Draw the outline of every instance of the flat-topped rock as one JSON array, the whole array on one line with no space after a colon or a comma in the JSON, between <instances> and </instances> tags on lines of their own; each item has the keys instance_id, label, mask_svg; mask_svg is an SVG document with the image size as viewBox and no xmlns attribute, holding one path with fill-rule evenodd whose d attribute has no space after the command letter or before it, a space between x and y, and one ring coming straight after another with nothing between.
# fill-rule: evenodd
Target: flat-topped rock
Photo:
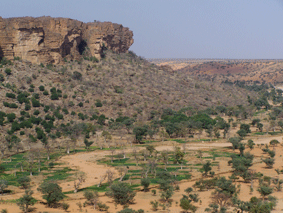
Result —
<instances>
[{"instance_id":1,"label":"flat-topped rock","mask_svg":"<svg viewBox=\"0 0 283 213\"><path fill-rule=\"evenodd\" d=\"M129 48L133 43L133 32L119 24L108 22L97 22L85 23L75 20L67 18L61 18L43 17L35 18L31 17L11 18L4 19L0 17L0 57L5 57L10 60L14 60L14 57L19 57L24 60L37 64L41 63L46 64L52 63L57 64L63 63L63 59L72 60L78 60L86 53L90 56L94 56L99 59L100 58L104 47L119 53L127 52Z\"/></svg>"}]
</instances>

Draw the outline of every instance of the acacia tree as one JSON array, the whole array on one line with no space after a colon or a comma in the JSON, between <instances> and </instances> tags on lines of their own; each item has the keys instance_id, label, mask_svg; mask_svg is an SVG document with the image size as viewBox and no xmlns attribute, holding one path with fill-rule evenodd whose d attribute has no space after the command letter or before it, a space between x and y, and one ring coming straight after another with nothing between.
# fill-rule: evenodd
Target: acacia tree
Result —
<instances>
[{"instance_id":1,"label":"acacia tree","mask_svg":"<svg viewBox=\"0 0 283 213\"><path fill-rule=\"evenodd\" d=\"M0 192L3 196L4 191L8 186L8 181L3 179L0 179Z\"/></svg>"},{"instance_id":2,"label":"acacia tree","mask_svg":"<svg viewBox=\"0 0 283 213\"><path fill-rule=\"evenodd\" d=\"M1 156L0 160L4 158L5 153L6 149L7 151L8 145L5 141L2 141L0 144L0 148Z\"/></svg>"},{"instance_id":3,"label":"acacia tree","mask_svg":"<svg viewBox=\"0 0 283 213\"><path fill-rule=\"evenodd\" d=\"M174 161L174 163L181 164L181 170L182 168L182 164L184 160L184 154L180 149L180 147L175 147L174 156L173 155Z\"/></svg>"},{"instance_id":4,"label":"acacia tree","mask_svg":"<svg viewBox=\"0 0 283 213\"><path fill-rule=\"evenodd\" d=\"M255 142L254 144L253 140L249 139L247 144L250 149L252 150L254 148Z\"/></svg>"},{"instance_id":5,"label":"acacia tree","mask_svg":"<svg viewBox=\"0 0 283 213\"><path fill-rule=\"evenodd\" d=\"M36 157L35 153L30 151L26 156L25 155L26 161L24 163L26 169L30 174L31 177L33 174L33 170L36 165Z\"/></svg>"},{"instance_id":6,"label":"acacia tree","mask_svg":"<svg viewBox=\"0 0 283 213\"><path fill-rule=\"evenodd\" d=\"M86 203L84 204L93 205L94 209L96 209L96 206L99 201L99 196L97 191L92 191L88 190L84 192L84 197L88 200L84 202Z\"/></svg>"},{"instance_id":7,"label":"acacia tree","mask_svg":"<svg viewBox=\"0 0 283 213\"><path fill-rule=\"evenodd\" d=\"M49 182L43 182L39 187L37 190L43 193L43 199L45 199L46 200L49 207L56 204L61 200L64 198L64 194L62 192L62 188L56 183L51 181Z\"/></svg>"},{"instance_id":8,"label":"acacia tree","mask_svg":"<svg viewBox=\"0 0 283 213\"><path fill-rule=\"evenodd\" d=\"M236 187L232 182L231 180L227 180L225 177L221 177L216 183L216 187L214 192L212 194L212 200L221 207L225 207L234 195L238 193Z\"/></svg>"},{"instance_id":9,"label":"acacia tree","mask_svg":"<svg viewBox=\"0 0 283 213\"><path fill-rule=\"evenodd\" d=\"M128 172L128 168L125 166L123 167L118 168L119 174L120 174L120 178L119 181L123 181L123 179L127 173Z\"/></svg>"},{"instance_id":10,"label":"acacia tree","mask_svg":"<svg viewBox=\"0 0 283 213\"><path fill-rule=\"evenodd\" d=\"M148 191L149 186L151 182L149 178L145 178L141 179L141 184L144 188L145 193L147 191Z\"/></svg>"},{"instance_id":11,"label":"acacia tree","mask_svg":"<svg viewBox=\"0 0 283 213\"><path fill-rule=\"evenodd\" d=\"M273 188L269 186L262 184L262 186L261 184L257 190L262 196L263 197L263 201L266 197L266 196L270 195L273 191Z\"/></svg>"},{"instance_id":12,"label":"acacia tree","mask_svg":"<svg viewBox=\"0 0 283 213\"><path fill-rule=\"evenodd\" d=\"M164 164L165 165L165 169L167 172L167 167L169 158L169 154L168 151L164 151L162 152L161 153L161 157L160 155L161 160Z\"/></svg>"},{"instance_id":13,"label":"acacia tree","mask_svg":"<svg viewBox=\"0 0 283 213\"><path fill-rule=\"evenodd\" d=\"M86 174L83 172L79 172L77 173L76 174L76 180L74 182L74 189L75 187L74 193L78 193L77 192L80 186L84 181L85 183L86 178Z\"/></svg>"},{"instance_id":14,"label":"acacia tree","mask_svg":"<svg viewBox=\"0 0 283 213\"><path fill-rule=\"evenodd\" d=\"M115 149L111 149L113 150L110 150L111 154L111 163L113 163L114 153L115 153Z\"/></svg>"},{"instance_id":15,"label":"acacia tree","mask_svg":"<svg viewBox=\"0 0 283 213\"><path fill-rule=\"evenodd\" d=\"M134 147L132 151L132 155L134 158L136 162L136 166L138 166L139 159L138 154L138 148Z\"/></svg>"},{"instance_id":16,"label":"acacia tree","mask_svg":"<svg viewBox=\"0 0 283 213\"><path fill-rule=\"evenodd\" d=\"M143 137L147 135L148 130L148 126L146 125L145 125L141 127L135 127L133 130L133 132L135 136L136 142L139 143L142 141Z\"/></svg>"},{"instance_id":17,"label":"acacia tree","mask_svg":"<svg viewBox=\"0 0 283 213\"><path fill-rule=\"evenodd\" d=\"M183 198L181 198L180 203L180 207L186 211L187 212L189 210L193 212L196 212L197 209L198 208L191 203L193 202L197 203L199 200L198 194L194 194L190 193L194 190L190 187L185 190L185 191L187 194L188 195L183 195Z\"/></svg>"},{"instance_id":18,"label":"acacia tree","mask_svg":"<svg viewBox=\"0 0 283 213\"><path fill-rule=\"evenodd\" d=\"M30 208L29 207L34 205L37 202L35 198L32 197L33 191L29 190L25 190L25 194L20 198L18 199L17 204L24 213L25 213L29 212Z\"/></svg>"},{"instance_id":19,"label":"acacia tree","mask_svg":"<svg viewBox=\"0 0 283 213\"><path fill-rule=\"evenodd\" d=\"M106 195L113 198L115 203L122 205L124 205L132 203L136 194L137 193L133 191L129 185L129 184L122 182L115 182L117 183L113 183L110 187L110 191L107 192Z\"/></svg>"},{"instance_id":20,"label":"acacia tree","mask_svg":"<svg viewBox=\"0 0 283 213\"><path fill-rule=\"evenodd\" d=\"M208 172L212 170L211 163L212 162L208 161L204 164L203 165L201 169L202 170L200 171L205 173L202 175L206 177L208 173Z\"/></svg>"}]
</instances>

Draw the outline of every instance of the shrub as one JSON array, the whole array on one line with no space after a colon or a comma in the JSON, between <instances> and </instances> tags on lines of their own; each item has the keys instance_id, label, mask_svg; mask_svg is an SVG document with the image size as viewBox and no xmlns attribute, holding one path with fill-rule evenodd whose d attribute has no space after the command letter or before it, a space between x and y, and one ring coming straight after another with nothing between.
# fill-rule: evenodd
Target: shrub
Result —
<instances>
[{"instance_id":1,"label":"shrub","mask_svg":"<svg viewBox=\"0 0 283 213\"><path fill-rule=\"evenodd\" d=\"M16 95L12 93L6 93L6 97L14 99L16 98Z\"/></svg>"},{"instance_id":2,"label":"shrub","mask_svg":"<svg viewBox=\"0 0 283 213\"><path fill-rule=\"evenodd\" d=\"M3 102L3 104L5 107L14 108L18 108L18 105L14 103Z\"/></svg>"},{"instance_id":3,"label":"shrub","mask_svg":"<svg viewBox=\"0 0 283 213\"><path fill-rule=\"evenodd\" d=\"M273 168L273 166L275 162L274 158L269 158L261 160L265 163L268 168Z\"/></svg>"},{"instance_id":4,"label":"shrub","mask_svg":"<svg viewBox=\"0 0 283 213\"><path fill-rule=\"evenodd\" d=\"M12 65L12 63L9 59L8 61L7 58L3 57L1 61L2 66L3 65L8 65L6 64L11 65Z\"/></svg>"},{"instance_id":5,"label":"shrub","mask_svg":"<svg viewBox=\"0 0 283 213\"><path fill-rule=\"evenodd\" d=\"M110 207L105 204L100 202L96 205L98 206L98 210L101 211L106 211L107 212L109 208Z\"/></svg>"},{"instance_id":6,"label":"shrub","mask_svg":"<svg viewBox=\"0 0 283 213\"><path fill-rule=\"evenodd\" d=\"M59 100L59 96L58 93L52 93L51 96L51 100Z\"/></svg>"},{"instance_id":7,"label":"shrub","mask_svg":"<svg viewBox=\"0 0 283 213\"><path fill-rule=\"evenodd\" d=\"M41 85L40 87L39 85L39 90L42 91L46 90L45 89L43 85Z\"/></svg>"},{"instance_id":8,"label":"shrub","mask_svg":"<svg viewBox=\"0 0 283 213\"><path fill-rule=\"evenodd\" d=\"M5 116L7 116L7 120L11 123L13 122L16 117L17 116L13 113L10 113Z\"/></svg>"},{"instance_id":9,"label":"shrub","mask_svg":"<svg viewBox=\"0 0 283 213\"><path fill-rule=\"evenodd\" d=\"M74 104L71 100L68 104L69 107L73 107L74 105Z\"/></svg>"},{"instance_id":10,"label":"shrub","mask_svg":"<svg viewBox=\"0 0 283 213\"><path fill-rule=\"evenodd\" d=\"M44 112L47 113L49 111L50 107L51 106L46 105L44 108Z\"/></svg>"},{"instance_id":11,"label":"shrub","mask_svg":"<svg viewBox=\"0 0 283 213\"><path fill-rule=\"evenodd\" d=\"M29 99L27 98L29 95L29 93L25 92L20 92L22 93L18 94L17 99L20 104L25 103L29 103Z\"/></svg>"},{"instance_id":12,"label":"shrub","mask_svg":"<svg viewBox=\"0 0 283 213\"><path fill-rule=\"evenodd\" d=\"M49 95L48 91L44 90L43 95L47 96L48 95Z\"/></svg>"},{"instance_id":13,"label":"shrub","mask_svg":"<svg viewBox=\"0 0 283 213\"><path fill-rule=\"evenodd\" d=\"M140 209L136 211L132 209L128 208L126 208L116 213L144 213L144 210Z\"/></svg>"},{"instance_id":14,"label":"shrub","mask_svg":"<svg viewBox=\"0 0 283 213\"><path fill-rule=\"evenodd\" d=\"M0 164L0 173L3 173L5 170L5 166Z\"/></svg>"},{"instance_id":15,"label":"shrub","mask_svg":"<svg viewBox=\"0 0 283 213\"><path fill-rule=\"evenodd\" d=\"M116 93L123 93L123 89L122 88L118 86L114 86L114 89Z\"/></svg>"},{"instance_id":16,"label":"shrub","mask_svg":"<svg viewBox=\"0 0 283 213\"><path fill-rule=\"evenodd\" d=\"M1 74L0 75L0 82L4 82L5 80L4 76Z\"/></svg>"},{"instance_id":17,"label":"shrub","mask_svg":"<svg viewBox=\"0 0 283 213\"><path fill-rule=\"evenodd\" d=\"M96 107L102 107L103 106L101 102L101 100L96 100L96 104L95 102Z\"/></svg>"},{"instance_id":18,"label":"shrub","mask_svg":"<svg viewBox=\"0 0 283 213\"><path fill-rule=\"evenodd\" d=\"M66 114L68 114L69 113L67 109L68 108L63 108L62 111Z\"/></svg>"},{"instance_id":19,"label":"shrub","mask_svg":"<svg viewBox=\"0 0 283 213\"><path fill-rule=\"evenodd\" d=\"M40 102L34 98L31 99L32 103L32 106L35 107L40 107Z\"/></svg>"},{"instance_id":20,"label":"shrub","mask_svg":"<svg viewBox=\"0 0 283 213\"><path fill-rule=\"evenodd\" d=\"M66 203L62 203L62 208L67 212L68 209L70 205Z\"/></svg>"},{"instance_id":21,"label":"shrub","mask_svg":"<svg viewBox=\"0 0 283 213\"><path fill-rule=\"evenodd\" d=\"M5 71L5 72L7 75L11 75L11 69L10 68L6 68Z\"/></svg>"},{"instance_id":22,"label":"shrub","mask_svg":"<svg viewBox=\"0 0 283 213\"><path fill-rule=\"evenodd\" d=\"M82 74L80 72L76 71L74 72L73 73L72 78L75 80L82 80Z\"/></svg>"},{"instance_id":23,"label":"shrub","mask_svg":"<svg viewBox=\"0 0 283 213\"><path fill-rule=\"evenodd\" d=\"M24 135L26 133L24 131L20 131L20 135Z\"/></svg>"},{"instance_id":24,"label":"shrub","mask_svg":"<svg viewBox=\"0 0 283 213\"><path fill-rule=\"evenodd\" d=\"M29 134L29 138L32 143L35 143L37 140L33 135Z\"/></svg>"},{"instance_id":25,"label":"shrub","mask_svg":"<svg viewBox=\"0 0 283 213\"><path fill-rule=\"evenodd\" d=\"M25 110L27 111L31 109L31 105L29 104L25 104Z\"/></svg>"},{"instance_id":26,"label":"shrub","mask_svg":"<svg viewBox=\"0 0 283 213\"><path fill-rule=\"evenodd\" d=\"M83 103L81 101L78 105L79 107L83 107Z\"/></svg>"},{"instance_id":27,"label":"shrub","mask_svg":"<svg viewBox=\"0 0 283 213\"><path fill-rule=\"evenodd\" d=\"M39 99L39 94L38 93L34 93L33 96L35 99Z\"/></svg>"},{"instance_id":28,"label":"shrub","mask_svg":"<svg viewBox=\"0 0 283 213\"><path fill-rule=\"evenodd\" d=\"M82 120L85 120L85 118L84 114L80 113L78 113L78 117Z\"/></svg>"},{"instance_id":29,"label":"shrub","mask_svg":"<svg viewBox=\"0 0 283 213\"><path fill-rule=\"evenodd\" d=\"M65 99L68 97L65 93L63 96L64 100Z\"/></svg>"},{"instance_id":30,"label":"shrub","mask_svg":"<svg viewBox=\"0 0 283 213\"><path fill-rule=\"evenodd\" d=\"M39 110L35 110L33 114L34 115L39 115L40 113L40 111Z\"/></svg>"}]
</instances>

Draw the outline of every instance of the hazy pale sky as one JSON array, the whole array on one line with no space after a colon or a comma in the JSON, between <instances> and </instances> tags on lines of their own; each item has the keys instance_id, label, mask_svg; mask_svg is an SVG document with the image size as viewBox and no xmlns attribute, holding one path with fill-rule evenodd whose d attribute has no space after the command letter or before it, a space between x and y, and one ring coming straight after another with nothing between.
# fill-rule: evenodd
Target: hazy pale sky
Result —
<instances>
[{"instance_id":1,"label":"hazy pale sky","mask_svg":"<svg viewBox=\"0 0 283 213\"><path fill-rule=\"evenodd\" d=\"M95 20L104 21L109 21L121 24L134 32L134 43L130 49L138 55L148 58L238 58L283 59L283 29L282 25L283 17L283 0L23 0L1 0L0 5L0 15L4 18L12 17L31 16L36 17L40 16L65 17L71 18L86 22L91 22Z\"/></svg>"}]
</instances>

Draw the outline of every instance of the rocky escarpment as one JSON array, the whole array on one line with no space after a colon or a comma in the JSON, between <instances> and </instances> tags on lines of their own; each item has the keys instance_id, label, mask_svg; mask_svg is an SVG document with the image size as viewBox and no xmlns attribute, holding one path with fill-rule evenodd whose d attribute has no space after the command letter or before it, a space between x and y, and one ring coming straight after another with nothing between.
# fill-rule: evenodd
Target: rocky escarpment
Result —
<instances>
[{"instance_id":1,"label":"rocky escarpment","mask_svg":"<svg viewBox=\"0 0 283 213\"><path fill-rule=\"evenodd\" d=\"M84 23L76 20L65 18L42 17L36 18L29 17L4 19L0 17L0 58L5 57L10 60L12 60L16 57L38 64L42 63L46 64L51 63L58 64L63 63L63 59L72 60L78 60L87 52L89 56L95 56L96 58L100 58L104 47L106 47L118 53L122 53L127 52L129 48L133 43L133 32L121 25L108 22L100 22Z\"/></svg>"}]
</instances>

